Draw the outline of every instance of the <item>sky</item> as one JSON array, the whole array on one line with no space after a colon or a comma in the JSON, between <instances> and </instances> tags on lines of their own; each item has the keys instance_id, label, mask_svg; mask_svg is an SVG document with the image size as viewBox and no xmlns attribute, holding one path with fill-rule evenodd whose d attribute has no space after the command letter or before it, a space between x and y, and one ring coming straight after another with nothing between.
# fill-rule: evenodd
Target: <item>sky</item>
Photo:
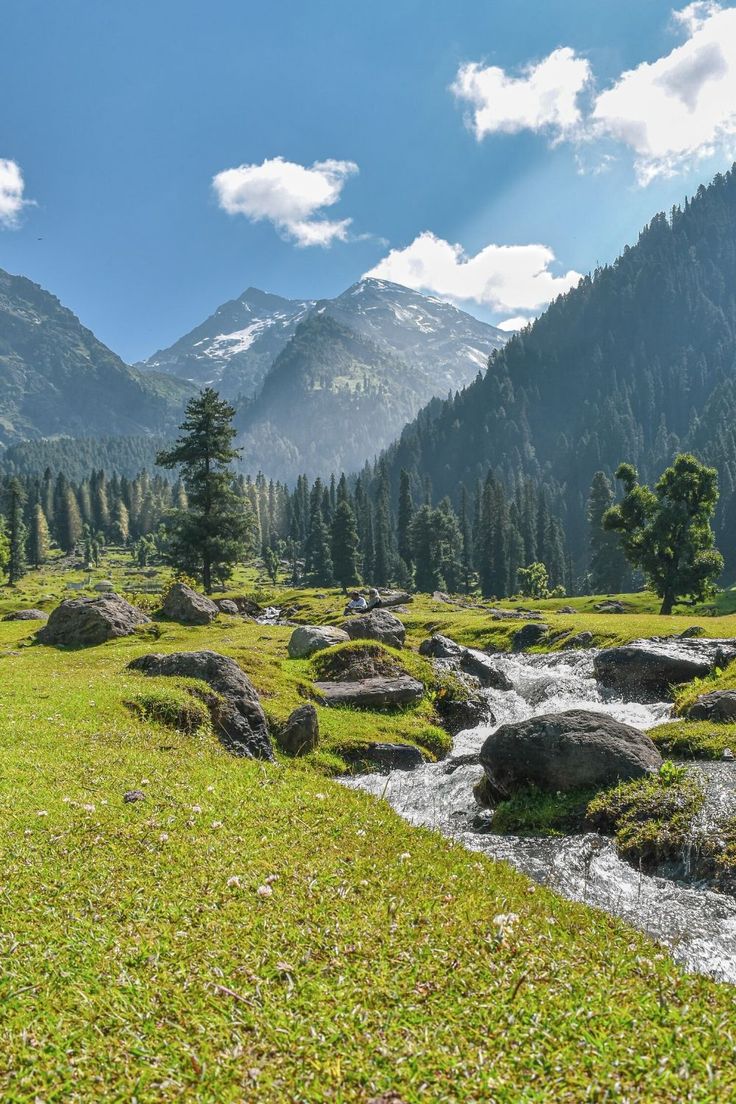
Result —
<instances>
[{"instance_id":1,"label":"sky","mask_svg":"<svg viewBox=\"0 0 736 1104\"><path fill-rule=\"evenodd\" d=\"M132 363L169 344L250 285L298 299L334 296L367 273L436 294L505 329L520 325L595 266L612 260L657 210L668 209L732 163L736 149L736 6L706 1L677 6L660 0L376 0L360 5L337 0L124 0L3 0L0 40L0 267L30 277L54 293L121 357Z\"/></svg>"}]
</instances>

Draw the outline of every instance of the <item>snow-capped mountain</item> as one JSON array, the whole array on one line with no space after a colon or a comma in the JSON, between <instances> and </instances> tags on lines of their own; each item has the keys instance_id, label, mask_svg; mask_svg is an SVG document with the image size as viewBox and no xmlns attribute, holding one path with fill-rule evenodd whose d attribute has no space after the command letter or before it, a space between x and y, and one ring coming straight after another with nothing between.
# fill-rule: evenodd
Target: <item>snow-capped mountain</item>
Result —
<instances>
[{"instance_id":1,"label":"snow-capped mountain","mask_svg":"<svg viewBox=\"0 0 736 1104\"><path fill-rule=\"evenodd\" d=\"M168 348L155 353L141 367L152 371L163 372L191 381L199 385L212 384L229 397L240 394L250 396L257 391L274 360L289 341L297 325L315 305L312 301L290 300L249 287L241 296L222 305L207 319Z\"/></svg>"},{"instance_id":2,"label":"snow-capped mountain","mask_svg":"<svg viewBox=\"0 0 736 1104\"><path fill-rule=\"evenodd\" d=\"M290 300L252 288L219 308L214 314L167 349L155 353L141 367L190 380L199 385L213 384L227 397L251 398L258 392L274 362L293 337L299 323L312 313L325 314L404 362L409 370L419 373L420 378L431 377L431 390L420 387L426 399L467 384L486 364L490 352L504 344L508 335L450 304L390 282L368 278L360 281L332 300Z\"/></svg>"}]
</instances>

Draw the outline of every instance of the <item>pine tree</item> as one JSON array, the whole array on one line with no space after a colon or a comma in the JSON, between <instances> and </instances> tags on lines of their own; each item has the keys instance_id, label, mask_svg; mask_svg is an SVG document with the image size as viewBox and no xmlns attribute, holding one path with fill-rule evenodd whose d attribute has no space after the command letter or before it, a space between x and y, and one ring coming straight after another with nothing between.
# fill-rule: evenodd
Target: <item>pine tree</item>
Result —
<instances>
[{"instance_id":1,"label":"pine tree","mask_svg":"<svg viewBox=\"0 0 736 1104\"><path fill-rule=\"evenodd\" d=\"M359 542L354 512L348 501L344 499L337 505L331 527L331 547L334 577L344 590L360 581L358 569L358 556Z\"/></svg>"},{"instance_id":2,"label":"pine tree","mask_svg":"<svg viewBox=\"0 0 736 1104\"><path fill-rule=\"evenodd\" d=\"M13 478L8 481L5 491L5 512L7 520L7 533L9 545L9 553L7 570L9 583L14 584L20 580L26 572L27 568L26 557L26 529L23 518L23 510L25 499L25 493L21 484L17 478Z\"/></svg>"},{"instance_id":3,"label":"pine tree","mask_svg":"<svg viewBox=\"0 0 736 1104\"><path fill-rule=\"evenodd\" d=\"M82 537L83 524L76 496L72 487L64 481L63 495L59 504L55 511L57 522L57 539L60 546L65 552L70 553L75 550Z\"/></svg>"},{"instance_id":4,"label":"pine tree","mask_svg":"<svg viewBox=\"0 0 736 1104\"><path fill-rule=\"evenodd\" d=\"M313 504L310 519L310 525L305 547L305 570L310 581L317 585L330 586L334 580L333 562L330 547L330 534L323 517L320 485L318 495L313 496Z\"/></svg>"},{"instance_id":5,"label":"pine tree","mask_svg":"<svg viewBox=\"0 0 736 1104\"><path fill-rule=\"evenodd\" d=\"M629 571L617 533L604 529L603 520L607 512L614 504L615 497L612 485L605 473L600 471L593 476L587 507L587 517L589 526L590 574L590 587L593 594L618 593L624 591Z\"/></svg>"},{"instance_id":6,"label":"pine tree","mask_svg":"<svg viewBox=\"0 0 736 1104\"><path fill-rule=\"evenodd\" d=\"M159 452L156 463L168 469L180 468L188 499L188 510L175 512L169 535L168 559L178 568L201 578L206 593L211 593L214 581L229 579L235 565L244 559L252 539L253 520L247 501L239 498L232 489L232 463L240 453L232 444L236 432L232 423L236 411L211 388L207 388L188 402L180 436L173 448Z\"/></svg>"},{"instance_id":7,"label":"pine tree","mask_svg":"<svg viewBox=\"0 0 736 1104\"><path fill-rule=\"evenodd\" d=\"M407 569L411 570L412 564L412 558L409 531L414 510L410 486L410 477L408 472L402 468L400 474L398 507L397 534L398 553L406 565Z\"/></svg>"},{"instance_id":8,"label":"pine tree","mask_svg":"<svg viewBox=\"0 0 736 1104\"><path fill-rule=\"evenodd\" d=\"M50 537L48 524L41 504L37 503L34 508L28 538L28 554L30 563L37 568L41 566L47 562L49 554Z\"/></svg>"}]
</instances>

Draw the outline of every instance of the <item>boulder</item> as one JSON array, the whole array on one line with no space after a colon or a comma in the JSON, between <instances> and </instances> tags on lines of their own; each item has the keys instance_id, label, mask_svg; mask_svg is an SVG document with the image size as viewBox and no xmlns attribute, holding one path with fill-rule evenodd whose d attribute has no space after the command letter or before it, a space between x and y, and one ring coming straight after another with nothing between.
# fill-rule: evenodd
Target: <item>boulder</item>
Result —
<instances>
[{"instance_id":1,"label":"boulder","mask_svg":"<svg viewBox=\"0 0 736 1104\"><path fill-rule=\"evenodd\" d=\"M356 641L348 648L343 648L318 655L312 663L316 678L320 681L345 682L354 682L377 677L392 678L408 674L401 661L376 641Z\"/></svg>"},{"instance_id":2,"label":"boulder","mask_svg":"<svg viewBox=\"0 0 736 1104\"><path fill-rule=\"evenodd\" d=\"M594 609L598 612L602 613L617 614L622 614L626 612L626 607L620 601L614 600L607 600L594 605Z\"/></svg>"},{"instance_id":3,"label":"boulder","mask_svg":"<svg viewBox=\"0 0 736 1104\"><path fill-rule=\"evenodd\" d=\"M736 723L736 690L720 690L701 695L687 711L686 715L689 720L704 720L716 723Z\"/></svg>"},{"instance_id":4,"label":"boulder","mask_svg":"<svg viewBox=\"0 0 736 1104\"><path fill-rule=\"evenodd\" d=\"M39 643L74 647L99 644L112 639L132 634L136 627L151 622L149 617L117 595L106 594L97 598L81 597L64 601L52 611L45 626L37 633L36 638Z\"/></svg>"},{"instance_id":5,"label":"boulder","mask_svg":"<svg viewBox=\"0 0 736 1104\"><path fill-rule=\"evenodd\" d=\"M364 744L340 751L341 756L349 763L361 766L369 766L382 771L387 771L399 770L410 771L424 765L425 761L420 750L414 745L382 743L377 742Z\"/></svg>"},{"instance_id":6,"label":"boulder","mask_svg":"<svg viewBox=\"0 0 736 1104\"><path fill-rule=\"evenodd\" d=\"M516 791L532 786L544 791L567 791L579 788L605 787L624 780L640 777L657 770L661 765L661 756L650 738L638 730L602 714L581 710L572 710L565 713L541 715L523 721L505 724L487 738L481 749L480 760L488 780L488 791L497 801L506 800Z\"/></svg>"},{"instance_id":7,"label":"boulder","mask_svg":"<svg viewBox=\"0 0 736 1104\"><path fill-rule=\"evenodd\" d=\"M450 659L459 658L463 651L463 648L449 638L437 633L421 642L419 648L419 654L423 656L431 658Z\"/></svg>"},{"instance_id":8,"label":"boulder","mask_svg":"<svg viewBox=\"0 0 736 1104\"><path fill-rule=\"evenodd\" d=\"M572 614L576 614L577 610L573 607L569 605L559 607L556 613L569 615Z\"/></svg>"},{"instance_id":9,"label":"boulder","mask_svg":"<svg viewBox=\"0 0 736 1104\"><path fill-rule=\"evenodd\" d=\"M210 624L218 614L218 608L213 601L195 591L184 583L179 582L174 584L169 590L161 610L161 616L165 619L188 625L203 625Z\"/></svg>"},{"instance_id":10,"label":"boulder","mask_svg":"<svg viewBox=\"0 0 736 1104\"><path fill-rule=\"evenodd\" d=\"M502 691L507 691L513 688L512 682L503 671L495 667L486 655L471 649L462 649L459 659L459 666L462 671L473 676L479 680L482 686Z\"/></svg>"},{"instance_id":11,"label":"boulder","mask_svg":"<svg viewBox=\"0 0 736 1104\"><path fill-rule=\"evenodd\" d=\"M347 642L350 638L343 629L332 626L298 626L292 634L288 646L288 656L294 659L305 658L320 650L325 649L337 644Z\"/></svg>"},{"instance_id":12,"label":"boulder","mask_svg":"<svg viewBox=\"0 0 736 1104\"><path fill-rule=\"evenodd\" d=\"M282 729L277 734L277 742L280 748L289 755L297 756L306 754L317 747L319 740L319 729L317 713L315 708L310 702L295 709L290 715Z\"/></svg>"},{"instance_id":13,"label":"boulder","mask_svg":"<svg viewBox=\"0 0 736 1104\"><path fill-rule=\"evenodd\" d=\"M593 634L589 631L583 631L566 640L563 645L563 649L582 648L588 648L592 647L593 641Z\"/></svg>"},{"instance_id":14,"label":"boulder","mask_svg":"<svg viewBox=\"0 0 736 1104\"><path fill-rule=\"evenodd\" d=\"M220 599L215 603L221 612L231 615L238 615L240 611L236 603L229 599Z\"/></svg>"},{"instance_id":15,"label":"boulder","mask_svg":"<svg viewBox=\"0 0 736 1104\"><path fill-rule=\"evenodd\" d=\"M636 641L626 645L603 650L596 657L594 662L596 679L604 686L629 697L645 696L650 697L664 696L672 686L708 675L717 667L724 667L736 657L736 640L721 640L669 638Z\"/></svg>"},{"instance_id":16,"label":"boulder","mask_svg":"<svg viewBox=\"0 0 736 1104\"><path fill-rule=\"evenodd\" d=\"M379 709L414 704L421 700L424 693L424 685L419 681L407 675L396 677L376 677L346 682L314 682L314 688L322 703L329 706L351 706L356 708Z\"/></svg>"},{"instance_id":17,"label":"boulder","mask_svg":"<svg viewBox=\"0 0 736 1104\"><path fill-rule=\"evenodd\" d=\"M549 630L547 625L540 623L528 623L514 633L512 644L512 650L515 652L520 652L531 646L538 644L545 637Z\"/></svg>"},{"instance_id":18,"label":"boulder","mask_svg":"<svg viewBox=\"0 0 736 1104\"><path fill-rule=\"evenodd\" d=\"M237 756L256 759L274 760L273 751L268 731L266 719L255 689L243 671L233 659L212 651L204 651L145 655L129 663L129 669L154 677L167 676L199 679L211 687L215 694L205 698L218 736L225 747Z\"/></svg>"},{"instance_id":19,"label":"boulder","mask_svg":"<svg viewBox=\"0 0 736 1104\"><path fill-rule=\"evenodd\" d=\"M45 612L35 609L24 609L26 610L15 611L4 616L2 620L7 622L14 621L48 621L48 616Z\"/></svg>"},{"instance_id":20,"label":"boulder","mask_svg":"<svg viewBox=\"0 0 736 1104\"><path fill-rule=\"evenodd\" d=\"M381 608L389 607L402 606L413 602L413 598L408 592L400 591L379 591Z\"/></svg>"},{"instance_id":21,"label":"boulder","mask_svg":"<svg viewBox=\"0 0 736 1104\"><path fill-rule=\"evenodd\" d=\"M406 634L405 626L398 618L387 610L379 608L368 613L352 618L345 622L344 628L350 638L354 640L376 640L384 644L398 649L402 648Z\"/></svg>"},{"instance_id":22,"label":"boulder","mask_svg":"<svg viewBox=\"0 0 736 1104\"><path fill-rule=\"evenodd\" d=\"M443 727L453 737L462 731L475 728L482 724L493 724L495 719L486 698L479 694L474 694L465 699L454 699L446 696L438 698L436 704L436 709Z\"/></svg>"},{"instance_id":23,"label":"boulder","mask_svg":"<svg viewBox=\"0 0 736 1104\"><path fill-rule=\"evenodd\" d=\"M115 588L114 583L110 580L101 580L94 584L92 589L97 592L103 593L114 592Z\"/></svg>"}]
</instances>

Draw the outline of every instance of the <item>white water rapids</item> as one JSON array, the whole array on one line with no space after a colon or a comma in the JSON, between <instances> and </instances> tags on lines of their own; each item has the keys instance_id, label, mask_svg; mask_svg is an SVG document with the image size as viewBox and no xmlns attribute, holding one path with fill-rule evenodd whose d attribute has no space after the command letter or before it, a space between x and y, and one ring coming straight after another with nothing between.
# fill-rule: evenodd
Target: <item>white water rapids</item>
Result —
<instances>
[{"instance_id":1,"label":"white water rapids","mask_svg":"<svg viewBox=\"0 0 736 1104\"><path fill-rule=\"evenodd\" d=\"M467 760L477 755L486 737L500 724L542 714L577 709L596 710L644 730L666 718L671 708L667 703L643 704L624 701L601 689L593 676L593 652L569 652L543 656L494 656L494 663L508 675L514 687L509 691L486 690L496 724L465 731L457 736L449 759L413 770L357 776L343 781L384 799L411 824L432 828L461 842L467 848L506 862L566 897L592 905L620 917L668 947L675 958L689 968L736 984L736 900L691 882L645 875L619 859L611 841L592 832L560 838L532 838L493 834L489 817L477 807L471 790L484 772L479 764ZM736 811L736 763L711 763L692 767L703 773L708 797L706 807L732 816Z\"/></svg>"}]
</instances>

